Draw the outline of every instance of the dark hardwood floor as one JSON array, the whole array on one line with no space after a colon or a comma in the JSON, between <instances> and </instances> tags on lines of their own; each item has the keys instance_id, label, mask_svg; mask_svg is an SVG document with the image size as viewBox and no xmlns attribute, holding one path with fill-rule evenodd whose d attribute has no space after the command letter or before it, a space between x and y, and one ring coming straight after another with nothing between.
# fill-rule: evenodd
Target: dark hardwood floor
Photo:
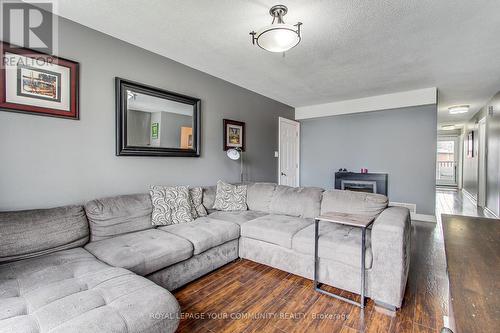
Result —
<instances>
[{"instance_id":1,"label":"dark hardwood floor","mask_svg":"<svg viewBox=\"0 0 500 333\"><path fill-rule=\"evenodd\" d=\"M436 190L436 214L439 218L441 214L450 214L466 216L494 218L494 216L487 211L482 208L477 206L475 202L468 197L460 190L455 189L451 188L440 188Z\"/></svg>"},{"instance_id":2,"label":"dark hardwood floor","mask_svg":"<svg viewBox=\"0 0 500 333\"><path fill-rule=\"evenodd\" d=\"M318 293L313 290L312 281L263 265L246 260L239 260L229 264L187 285L174 293L181 306L183 315L178 332L345 332L439 332L443 324L443 317L448 315L448 305L447 283L442 235L439 224L412 222L412 251L409 277L403 307L395 313L376 307L370 299L365 310ZM331 288L331 290L353 297L357 296L349 293Z\"/></svg>"},{"instance_id":3,"label":"dark hardwood floor","mask_svg":"<svg viewBox=\"0 0 500 333\"><path fill-rule=\"evenodd\" d=\"M500 271L500 220L484 218L475 218L451 215L443 215L442 220L450 284L451 302L454 321L455 332L497 332L500 322L500 285L499 281Z\"/></svg>"}]
</instances>

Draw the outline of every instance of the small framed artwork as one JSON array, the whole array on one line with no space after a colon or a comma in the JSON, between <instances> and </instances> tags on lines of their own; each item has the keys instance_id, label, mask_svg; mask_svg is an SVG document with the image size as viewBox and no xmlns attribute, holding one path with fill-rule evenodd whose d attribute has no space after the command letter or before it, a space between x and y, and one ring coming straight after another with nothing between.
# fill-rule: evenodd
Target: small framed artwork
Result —
<instances>
[{"instance_id":1,"label":"small framed artwork","mask_svg":"<svg viewBox=\"0 0 500 333\"><path fill-rule=\"evenodd\" d=\"M473 158L474 156L474 132L472 131L470 131L467 136L467 157L469 158Z\"/></svg>"},{"instance_id":2,"label":"small framed artwork","mask_svg":"<svg viewBox=\"0 0 500 333\"><path fill-rule=\"evenodd\" d=\"M154 121L151 125L151 138L154 139L158 139L159 127L159 123L155 122Z\"/></svg>"},{"instance_id":3,"label":"small framed artwork","mask_svg":"<svg viewBox=\"0 0 500 333\"><path fill-rule=\"evenodd\" d=\"M79 119L78 98L79 63L23 48L15 47L6 43L1 42L3 63L0 69L0 110L73 119Z\"/></svg>"},{"instance_id":4,"label":"small framed artwork","mask_svg":"<svg viewBox=\"0 0 500 333\"><path fill-rule=\"evenodd\" d=\"M223 119L224 137L223 147L224 151L233 148L238 148L242 150L240 151L245 151L245 124L246 123L227 119Z\"/></svg>"}]
</instances>

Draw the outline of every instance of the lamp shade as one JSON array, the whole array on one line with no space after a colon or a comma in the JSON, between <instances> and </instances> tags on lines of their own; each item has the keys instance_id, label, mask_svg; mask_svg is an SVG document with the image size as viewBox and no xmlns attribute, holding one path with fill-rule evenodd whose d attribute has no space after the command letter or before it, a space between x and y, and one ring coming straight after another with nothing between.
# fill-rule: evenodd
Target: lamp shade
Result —
<instances>
[{"instance_id":1,"label":"lamp shade","mask_svg":"<svg viewBox=\"0 0 500 333\"><path fill-rule=\"evenodd\" d=\"M241 155L239 150L234 148L232 149L228 149L227 152L227 156L232 160L236 160L240 159Z\"/></svg>"},{"instance_id":2,"label":"lamp shade","mask_svg":"<svg viewBox=\"0 0 500 333\"><path fill-rule=\"evenodd\" d=\"M297 33L297 27L289 24L273 24L260 29L256 34L255 39L258 46L268 51L273 52L283 52L288 50L296 46L300 42L301 38L299 33Z\"/></svg>"},{"instance_id":3,"label":"lamp shade","mask_svg":"<svg viewBox=\"0 0 500 333\"><path fill-rule=\"evenodd\" d=\"M301 21L294 25L286 24L283 20L283 16L287 14L288 10L286 6L282 5L274 5L269 11L269 13L273 18L271 25L266 26L260 29L256 32L254 31L250 32L252 39L252 43L267 51L279 53L289 50L299 44L301 40Z\"/></svg>"}]
</instances>

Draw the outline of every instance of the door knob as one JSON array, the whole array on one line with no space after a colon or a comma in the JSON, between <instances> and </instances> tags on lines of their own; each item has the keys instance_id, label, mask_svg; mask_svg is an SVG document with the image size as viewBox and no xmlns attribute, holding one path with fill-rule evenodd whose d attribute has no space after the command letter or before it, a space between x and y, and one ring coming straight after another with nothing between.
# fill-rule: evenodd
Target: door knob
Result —
<instances>
[{"instance_id":1,"label":"door knob","mask_svg":"<svg viewBox=\"0 0 500 333\"><path fill-rule=\"evenodd\" d=\"M281 172L282 177L283 176L288 176L283 172Z\"/></svg>"}]
</instances>

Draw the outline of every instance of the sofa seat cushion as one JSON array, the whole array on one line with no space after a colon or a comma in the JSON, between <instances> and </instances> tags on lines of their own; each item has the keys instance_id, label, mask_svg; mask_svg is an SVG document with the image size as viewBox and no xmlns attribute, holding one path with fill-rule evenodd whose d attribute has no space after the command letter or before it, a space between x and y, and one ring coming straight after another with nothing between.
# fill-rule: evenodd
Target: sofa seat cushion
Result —
<instances>
[{"instance_id":1,"label":"sofa seat cushion","mask_svg":"<svg viewBox=\"0 0 500 333\"><path fill-rule=\"evenodd\" d=\"M288 248L292 248L292 239L295 234L301 230L309 226L313 223L313 219L307 219L284 215L278 215L270 214L245 223L241 225L241 236L255 239L282 246Z\"/></svg>"},{"instance_id":2,"label":"sofa seat cushion","mask_svg":"<svg viewBox=\"0 0 500 333\"><path fill-rule=\"evenodd\" d=\"M192 222L160 227L158 231L161 231L166 233L175 235L184 239L194 246L194 256L212 248L238 238L240 233L239 226L233 223L225 221L213 219L209 217L201 217Z\"/></svg>"},{"instance_id":3,"label":"sofa seat cushion","mask_svg":"<svg viewBox=\"0 0 500 333\"><path fill-rule=\"evenodd\" d=\"M178 324L179 305L171 293L149 280L124 269L113 267L101 262L82 248L74 248L34 258L0 265L0 332L49 332L53 333L84 332L174 332ZM162 317L155 317L150 314L161 313Z\"/></svg>"},{"instance_id":4,"label":"sofa seat cushion","mask_svg":"<svg viewBox=\"0 0 500 333\"><path fill-rule=\"evenodd\" d=\"M360 267L361 255L361 229L356 227L351 227L329 222L319 222L318 257L337 261L355 267ZM314 224L301 230L294 235L292 242L292 247L295 251L306 254L314 255ZM371 237L371 230L367 229L366 234L365 269L371 268L372 262Z\"/></svg>"},{"instance_id":5,"label":"sofa seat cushion","mask_svg":"<svg viewBox=\"0 0 500 333\"><path fill-rule=\"evenodd\" d=\"M235 223L240 225L244 223L266 215L268 215L268 213L257 211L248 210L246 211L227 211L229 212L221 211L216 211L210 214L209 217L214 219L227 221Z\"/></svg>"},{"instance_id":6,"label":"sofa seat cushion","mask_svg":"<svg viewBox=\"0 0 500 333\"><path fill-rule=\"evenodd\" d=\"M153 229L131 233L87 244L85 248L99 259L112 266L126 268L140 275L146 275L191 257L193 253L193 248L191 243L182 238Z\"/></svg>"}]
</instances>

